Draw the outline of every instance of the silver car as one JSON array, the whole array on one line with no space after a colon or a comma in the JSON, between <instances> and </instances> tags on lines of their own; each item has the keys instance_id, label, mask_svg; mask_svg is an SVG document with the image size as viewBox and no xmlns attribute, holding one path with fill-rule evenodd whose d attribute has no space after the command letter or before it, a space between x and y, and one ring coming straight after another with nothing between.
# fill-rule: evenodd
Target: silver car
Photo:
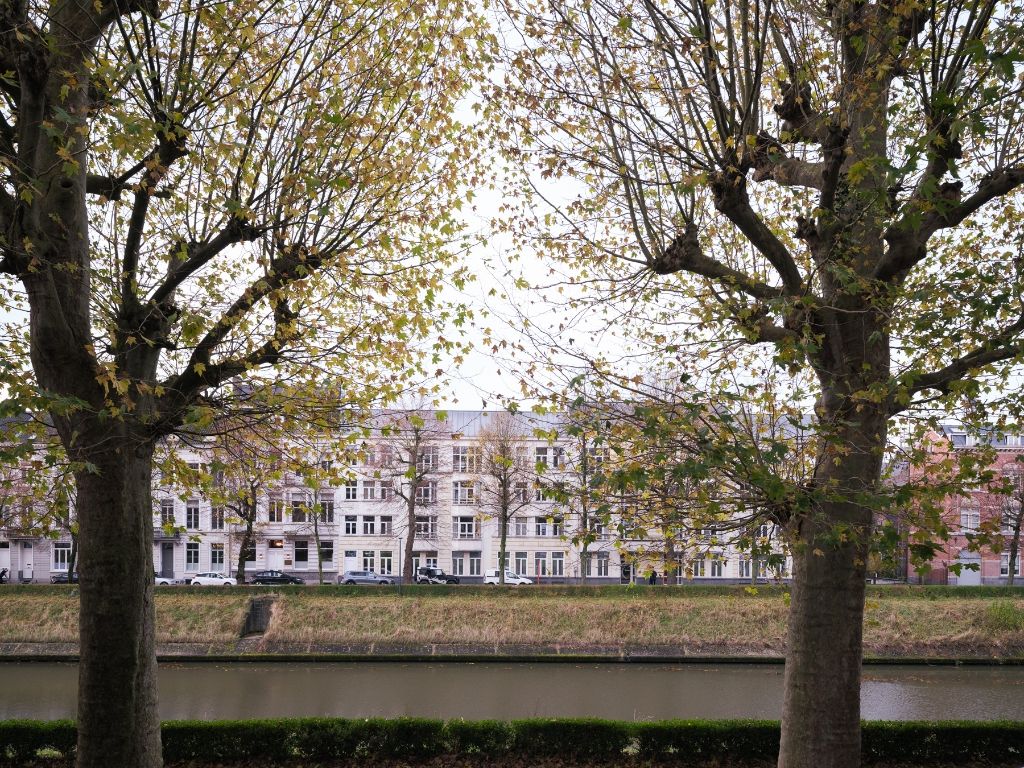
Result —
<instances>
[{"instance_id":1,"label":"silver car","mask_svg":"<svg viewBox=\"0 0 1024 768\"><path fill-rule=\"evenodd\" d=\"M338 583L349 585L389 585L394 583L393 579L386 575L378 574L374 571L356 570L346 571L342 574L338 576Z\"/></svg>"}]
</instances>

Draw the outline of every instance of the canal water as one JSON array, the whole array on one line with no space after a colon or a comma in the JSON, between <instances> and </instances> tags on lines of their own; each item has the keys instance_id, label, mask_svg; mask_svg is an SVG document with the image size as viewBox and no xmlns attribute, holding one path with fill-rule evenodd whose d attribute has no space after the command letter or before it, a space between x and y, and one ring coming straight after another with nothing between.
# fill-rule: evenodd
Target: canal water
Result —
<instances>
[{"instance_id":1,"label":"canal water","mask_svg":"<svg viewBox=\"0 0 1024 768\"><path fill-rule=\"evenodd\" d=\"M511 719L531 717L594 717L625 720L655 720L675 718L779 718L781 710L782 665L499 663L358 663L166 663L159 666L160 706L162 719L234 719L311 716L370 717L410 716L477 719ZM881 666L864 668L861 709L865 719L901 720L914 719L1024 720L1024 667L953 667ZM74 717L78 666L73 664L39 662L31 663L0 663L0 719L19 718L52 719Z\"/></svg>"}]
</instances>

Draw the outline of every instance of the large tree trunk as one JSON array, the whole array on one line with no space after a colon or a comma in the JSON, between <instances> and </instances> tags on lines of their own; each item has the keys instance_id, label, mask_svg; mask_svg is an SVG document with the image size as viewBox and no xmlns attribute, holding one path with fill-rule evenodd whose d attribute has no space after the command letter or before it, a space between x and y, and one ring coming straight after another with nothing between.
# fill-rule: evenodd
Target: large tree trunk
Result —
<instances>
[{"instance_id":1,"label":"large tree trunk","mask_svg":"<svg viewBox=\"0 0 1024 768\"><path fill-rule=\"evenodd\" d=\"M873 516L873 498L879 481L885 436L885 419L876 415L866 423L844 409L824 414L828 424L839 425L821 448L814 484L817 490L814 508L791 521L793 573L784 684L783 716L779 768L860 768L860 684L866 563Z\"/></svg>"},{"instance_id":2,"label":"large tree trunk","mask_svg":"<svg viewBox=\"0 0 1024 768\"><path fill-rule=\"evenodd\" d=\"M81 582L77 768L107 768L114 766L157 768L162 765L160 722L157 707L151 485L152 442L133 440L130 434L122 434L91 453L95 471L82 470L77 476Z\"/></svg>"}]
</instances>

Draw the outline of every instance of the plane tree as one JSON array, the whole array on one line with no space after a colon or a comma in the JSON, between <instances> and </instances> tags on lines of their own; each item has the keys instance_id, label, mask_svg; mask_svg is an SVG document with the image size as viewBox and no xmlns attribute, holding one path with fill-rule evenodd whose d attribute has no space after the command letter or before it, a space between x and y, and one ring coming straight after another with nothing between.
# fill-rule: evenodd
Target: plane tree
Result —
<instances>
[{"instance_id":1,"label":"plane tree","mask_svg":"<svg viewBox=\"0 0 1024 768\"><path fill-rule=\"evenodd\" d=\"M156 442L179 429L201 427L238 400L237 380L261 376L285 381L330 380L346 401L361 401L368 390L389 392L421 368L419 343L449 344L432 329L450 313L438 298L443 283L463 281L448 246L459 234L451 218L473 173L474 133L455 120L455 105L472 85L486 53L475 10L459 0L432 5L278 0L226 4L192 0L74 3L11 0L0 5L0 157L0 276L5 306L27 306L26 332L34 384L76 472L81 595L77 765L157 766L161 763L153 619L151 468Z\"/></svg>"},{"instance_id":2,"label":"plane tree","mask_svg":"<svg viewBox=\"0 0 1024 768\"><path fill-rule=\"evenodd\" d=\"M1020 88L1022 6L986 0L919 3L849 0L820 4L767 0L710 3L699 0L545 3L534 0L507 0L507 75L495 88L494 110L501 110L504 144L509 161L531 163L520 191L535 194L514 220L522 243L537 243L591 291L579 300L615 319L615 330L659 365L714 393L740 392L758 378L773 378L782 388L752 397L780 396L813 416L816 455L807 481L773 486L772 501L794 561L779 764L783 768L860 765L860 682L865 569L875 513L893 500L881 480L891 418L907 412L936 412L965 403L976 410L999 396L998 387L1024 350L1024 286L1018 221L1024 158Z\"/></svg>"}]
</instances>

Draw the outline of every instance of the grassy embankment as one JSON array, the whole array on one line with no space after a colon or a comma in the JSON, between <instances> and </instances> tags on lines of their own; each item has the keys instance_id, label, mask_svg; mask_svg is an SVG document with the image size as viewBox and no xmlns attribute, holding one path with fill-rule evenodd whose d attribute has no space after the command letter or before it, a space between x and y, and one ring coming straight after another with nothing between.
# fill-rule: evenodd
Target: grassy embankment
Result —
<instances>
[{"instance_id":1,"label":"grassy embankment","mask_svg":"<svg viewBox=\"0 0 1024 768\"><path fill-rule=\"evenodd\" d=\"M777 656L783 654L788 595L780 588L760 588L755 595L744 589L525 589L504 591L464 588L407 588L402 592L364 588L278 589L271 624L264 638L266 650L321 651L373 644L375 649L435 644L480 647L519 646L525 654L530 646L558 646L561 653L605 653L622 646L666 654ZM869 589L865 625L865 654L870 657L1024 658L1024 590L886 589ZM238 589L207 590L163 589L157 591L157 630L159 643L227 646L237 640L251 591ZM66 588L0 589L0 643L74 643L77 630L76 590Z\"/></svg>"}]
</instances>

